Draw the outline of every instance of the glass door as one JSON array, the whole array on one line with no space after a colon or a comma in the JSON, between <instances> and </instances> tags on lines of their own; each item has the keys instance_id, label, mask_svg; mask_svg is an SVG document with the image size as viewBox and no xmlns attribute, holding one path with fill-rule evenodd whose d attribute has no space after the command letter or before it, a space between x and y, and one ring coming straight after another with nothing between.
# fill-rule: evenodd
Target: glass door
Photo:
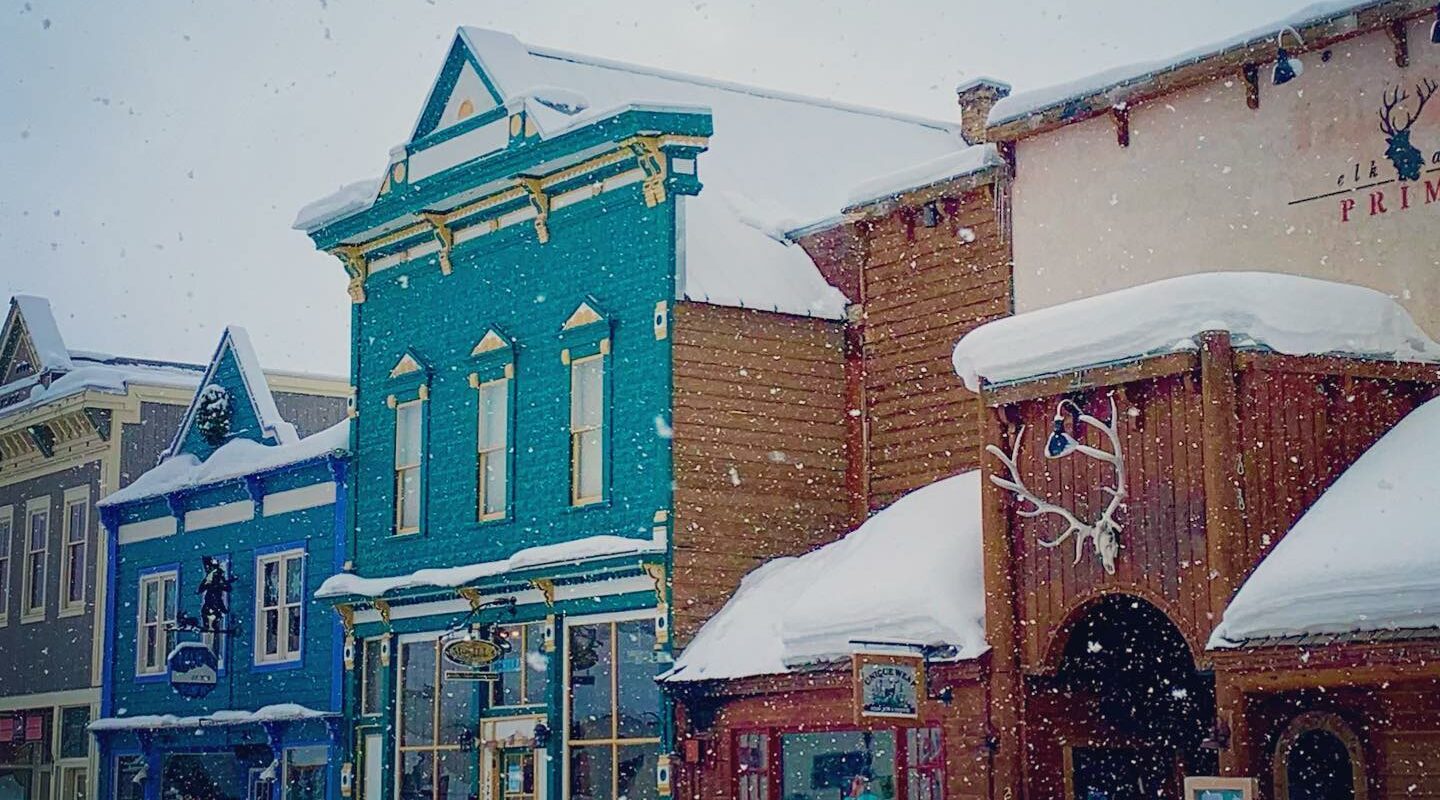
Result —
<instances>
[{"instance_id":1,"label":"glass door","mask_svg":"<svg viewBox=\"0 0 1440 800\"><path fill-rule=\"evenodd\" d=\"M529 748L519 749L501 749L496 760L496 791L494 796L499 800L537 800L535 765L535 751Z\"/></svg>"}]
</instances>

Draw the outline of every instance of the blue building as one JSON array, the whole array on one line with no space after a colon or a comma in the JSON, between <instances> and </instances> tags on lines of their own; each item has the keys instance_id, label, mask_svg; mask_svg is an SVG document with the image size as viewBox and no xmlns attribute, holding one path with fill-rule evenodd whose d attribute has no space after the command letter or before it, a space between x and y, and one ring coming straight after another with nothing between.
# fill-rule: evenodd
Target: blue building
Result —
<instances>
[{"instance_id":1,"label":"blue building","mask_svg":"<svg viewBox=\"0 0 1440 800\"><path fill-rule=\"evenodd\" d=\"M281 415L243 329L227 328L161 463L99 503L109 551L100 718L89 726L99 742L100 797L142 800L333 800L340 796L337 752L341 707L342 638L334 612L312 596L345 559L348 422L342 421L302 439Z\"/></svg>"},{"instance_id":2,"label":"blue building","mask_svg":"<svg viewBox=\"0 0 1440 800\"><path fill-rule=\"evenodd\" d=\"M355 789L362 800L637 800L671 794L674 715L653 679L750 569L769 557L807 551L853 524L846 492L845 297L784 227L837 214L858 182L963 148L955 127L533 47L498 32L461 28L408 138L392 151L382 173L302 209L296 225L341 261L350 278L354 423L353 528L347 567L319 590L347 621L346 711Z\"/></svg>"}]
</instances>

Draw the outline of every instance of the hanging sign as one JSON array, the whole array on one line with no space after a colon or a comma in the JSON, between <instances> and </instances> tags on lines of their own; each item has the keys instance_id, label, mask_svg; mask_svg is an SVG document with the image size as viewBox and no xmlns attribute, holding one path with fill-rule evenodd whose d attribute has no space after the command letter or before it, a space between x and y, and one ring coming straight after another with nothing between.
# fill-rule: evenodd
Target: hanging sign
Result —
<instances>
[{"instance_id":1,"label":"hanging sign","mask_svg":"<svg viewBox=\"0 0 1440 800\"><path fill-rule=\"evenodd\" d=\"M443 649L443 653L446 659L458 665L473 668L487 667L502 656L502 648L494 642L486 639L457 639L445 645Z\"/></svg>"},{"instance_id":2,"label":"hanging sign","mask_svg":"<svg viewBox=\"0 0 1440 800\"><path fill-rule=\"evenodd\" d=\"M1184 780L1184 800L1254 800L1257 795L1258 780L1251 778L1228 778L1204 776L1187 776Z\"/></svg>"},{"instance_id":3,"label":"hanging sign","mask_svg":"<svg viewBox=\"0 0 1440 800\"><path fill-rule=\"evenodd\" d=\"M924 663L920 656L885 655L858 653L853 655L853 676L857 717L917 718L919 713L918 702L924 691Z\"/></svg>"},{"instance_id":4,"label":"hanging sign","mask_svg":"<svg viewBox=\"0 0 1440 800\"><path fill-rule=\"evenodd\" d=\"M208 695L216 686L219 662L212 650L205 643L192 641L180 643L168 656L167 663L172 688L180 695L190 698L199 698Z\"/></svg>"}]
</instances>

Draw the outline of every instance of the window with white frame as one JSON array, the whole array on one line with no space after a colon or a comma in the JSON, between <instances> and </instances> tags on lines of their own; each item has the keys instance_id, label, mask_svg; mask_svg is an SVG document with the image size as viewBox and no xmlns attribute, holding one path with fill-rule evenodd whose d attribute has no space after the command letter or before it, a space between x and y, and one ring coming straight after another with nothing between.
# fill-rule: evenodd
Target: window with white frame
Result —
<instances>
[{"instance_id":1,"label":"window with white frame","mask_svg":"<svg viewBox=\"0 0 1440 800\"><path fill-rule=\"evenodd\" d=\"M257 621L255 659L257 663L273 663L299 660L301 653L304 588L303 551L293 550L261 556L257 559Z\"/></svg>"},{"instance_id":2,"label":"window with white frame","mask_svg":"<svg viewBox=\"0 0 1440 800\"><path fill-rule=\"evenodd\" d=\"M395 484L395 525L397 534L413 533L419 531L422 490L423 430L423 400L417 400L400 404L396 408L395 456L394 460Z\"/></svg>"},{"instance_id":3,"label":"window with white frame","mask_svg":"<svg viewBox=\"0 0 1440 800\"><path fill-rule=\"evenodd\" d=\"M477 509L480 520L500 519L506 515L507 507L509 422L509 379L502 378L479 384L479 415L477 443Z\"/></svg>"},{"instance_id":4,"label":"window with white frame","mask_svg":"<svg viewBox=\"0 0 1440 800\"><path fill-rule=\"evenodd\" d=\"M571 443L571 502L577 506L597 502L603 500L604 422L604 355L598 354L574 360L571 364L571 396L570 419Z\"/></svg>"},{"instance_id":5,"label":"window with white frame","mask_svg":"<svg viewBox=\"0 0 1440 800\"><path fill-rule=\"evenodd\" d=\"M177 603L178 573L173 571L151 573L141 576L139 590L139 629L137 641L137 675L163 674L166 670L166 659L174 644Z\"/></svg>"},{"instance_id":6,"label":"window with white frame","mask_svg":"<svg viewBox=\"0 0 1440 800\"><path fill-rule=\"evenodd\" d=\"M25 555L22 594L22 617L43 617L45 612L45 600L50 513L49 498L38 498L27 504L25 530Z\"/></svg>"},{"instance_id":7,"label":"window with white frame","mask_svg":"<svg viewBox=\"0 0 1440 800\"><path fill-rule=\"evenodd\" d=\"M11 546L14 530L14 510L13 506L0 507L0 624L4 624L8 620L9 610L11 551Z\"/></svg>"},{"instance_id":8,"label":"window with white frame","mask_svg":"<svg viewBox=\"0 0 1440 800\"><path fill-rule=\"evenodd\" d=\"M86 566L87 562L89 487L81 487L79 491L67 491L64 508L64 548L62 556L62 573L60 603L61 612L83 610L86 597Z\"/></svg>"}]
</instances>

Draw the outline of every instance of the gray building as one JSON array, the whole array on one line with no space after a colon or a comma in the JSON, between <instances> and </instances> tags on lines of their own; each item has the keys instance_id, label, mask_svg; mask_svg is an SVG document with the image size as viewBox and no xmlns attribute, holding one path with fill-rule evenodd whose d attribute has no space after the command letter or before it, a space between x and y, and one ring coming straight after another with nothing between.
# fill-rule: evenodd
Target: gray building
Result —
<instances>
[{"instance_id":1,"label":"gray building","mask_svg":"<svg viewBox=\"0 0 1440 800\"><path fill-rule=\"evenodd\" d=\"M11 299L0 337L0 797L27 800L81 800L88 797L96 771L93 742L85 727L99 710L107 548L93 504L154 466L175 434L203 372L203 366L72 351L66 347L47 299L17 295ZM343 379L267 372L280 413L304 436L334 424L345 416L349 387Z\"/></svg>"}]
</instances>

